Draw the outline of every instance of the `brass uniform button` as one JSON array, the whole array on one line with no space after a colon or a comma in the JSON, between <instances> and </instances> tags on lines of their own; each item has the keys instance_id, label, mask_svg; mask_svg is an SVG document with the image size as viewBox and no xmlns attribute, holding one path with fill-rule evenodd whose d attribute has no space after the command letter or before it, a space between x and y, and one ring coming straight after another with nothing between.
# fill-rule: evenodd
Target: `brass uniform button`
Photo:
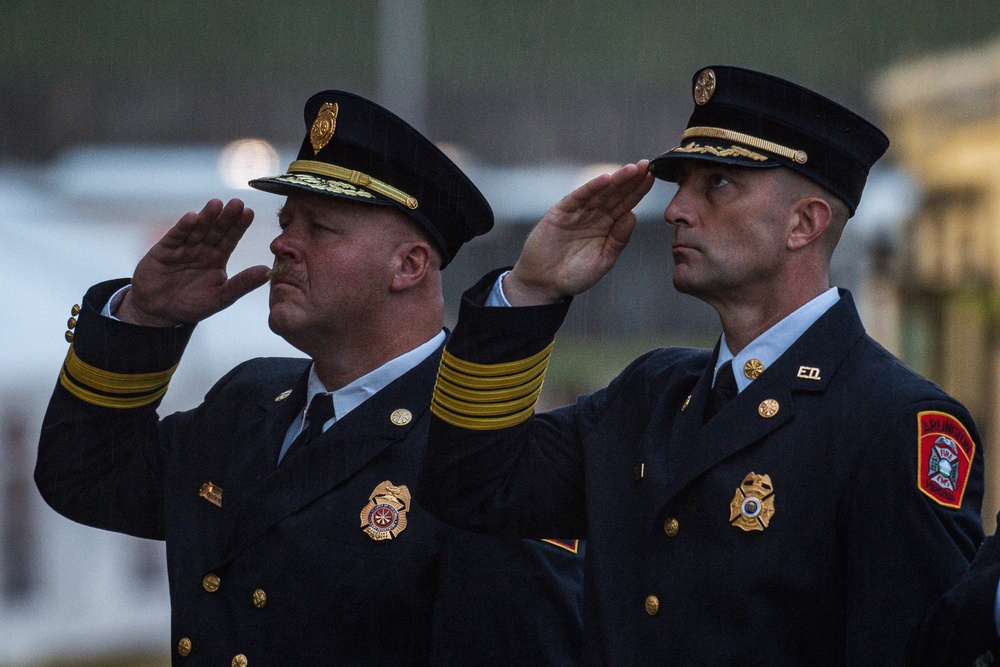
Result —
<instances>
[{"instance_id":1,"label":"brass uniform button","mask_svg":"<svg viewBox=\"0 0 1000 667\"><path fill-rule=\"evenodd\" d=\"M81 311L81 308L79 304L76 304L72 306L71 310L71 314L74 316L78 315Z\"/></svg>"},{"instance_id":2,"label":"brass uniform button","mask_svg":"<svg viewBox=\"0 0 1000 667\"><path fill-rule=\"evenodd\" d=\"M645 600L644 605L646 613L651 616L654 616L658 613L660 604L658 598L653 595L648 595Z\"/></svg>"},{"instance_id":3,"label":"brass uniform button","mask_svg":"<svg viewBox=\"0 0 1000 667\"><path fill-rule=\"evenodd\" d=\"M71 331L66 331L65 334L65 338L67 342L72 343L74 339L74 333Z\"/></svg>"},{"instance_id":4,"label":"brass uniform button","mask_svg":"<svg viewBox=\"0 0 1000 667\"><path fill-rule=\"evenodd\" d=\"M253 603L256 608L261 609L265 607L267 599L266 593L261 589L256 589L253 594L252 599Z\"/></svg>"},{"instance_id":5,"label":"brass uniform button","mask_svg":"<svg viewBox=\"0 0 1000 667\"><path fill-rule=\"evenodd\" d=\"M675 518L670 518L665 521L664 526L664 530L665 534L669 537L673 537L677 536L679 529L679 521Z\"/></svg>"},{"instance_id":6,"label":"brass uniform button","mask_svg":"<svg viewBox=\"0 0 1000 667\"><path fill-rule=\"evenodd\" d=\"M192 647L192 643L190 639L186 637L183 638L178 641L177 651L180 656L185 657L189 655L191 651Z\"/></svg>"},{"instance_id":7,"label":"brass uniform button","mask_svg":"<svg viewBox=\"0 0 1000 667\"><path fill-rule=\"evenodd\" d=\"M241 654L237 654L232 660L231 667L247 667L248 661L245 655Z\"/></svg>"},{"instance_id":8,"label":"brass uniform button","mask_svg":"<svg viewBox=\"0 0 1000 667\"><path fill-rule=\"evenodd\" d=\"M202 582L203 587L207 592L214 593L220 588L221 582L219 576L213 573L205 575Z\"/></svg>"},{"instance_id":9,"label":"brass uniform button","mask_svg":"<svg viewBox=\"0 0 1000 667\"><path fill-rule=\"evenodd\" d=\"M67 327L70 329L74 329L77 324L77 319L74 317L70 317L67 321Z\"/></svg>"}]
</instances>

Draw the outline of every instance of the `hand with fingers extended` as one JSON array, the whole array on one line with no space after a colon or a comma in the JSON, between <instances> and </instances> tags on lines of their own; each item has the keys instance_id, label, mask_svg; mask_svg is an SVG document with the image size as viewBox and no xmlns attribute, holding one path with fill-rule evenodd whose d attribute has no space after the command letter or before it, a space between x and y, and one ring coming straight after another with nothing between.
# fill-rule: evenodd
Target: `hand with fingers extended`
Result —
<instances>
[{"instance_id":1,"label":"hand with fingers extended","mask_svg":"<svg viewBox=\"0 0 1000 667\"><path fill-rule=\"evenodd\" d=\"M531 232L512 271L505 276L503 283L504 294L511 305L522 306L550 304L586 291L600 280L614 265L630 238L637 219L632 210L651 188L654 180L650 173L648 160L641 160L637 163L625 165L613 174L603 174L576 189L549 210Z\"/></svg>"},{"instance_id":2,"label":"hand with fingers extended","mask_svg":"<svg viewBox=\"0 0 1000 667\"><path fill-rule=\"evenodd\" d=\"M267 282L268 266L252 266L229 278L226 274L226 265L232 253L253 219L254 213L237 198L225 204L214 198L198 213L188 212L149 251L135 268L131 287L115 313L117 318L130 323L151 326L167 326L196 323L224 309L246 294Z\"/></svg>"}]
</instances>

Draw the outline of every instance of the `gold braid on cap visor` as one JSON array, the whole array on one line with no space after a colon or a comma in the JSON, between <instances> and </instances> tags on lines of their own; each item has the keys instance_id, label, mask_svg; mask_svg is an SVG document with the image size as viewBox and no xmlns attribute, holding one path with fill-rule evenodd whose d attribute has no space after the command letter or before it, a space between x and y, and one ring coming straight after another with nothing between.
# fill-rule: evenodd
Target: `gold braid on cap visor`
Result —
<instances>
[{"instance_id":1,"label":"gold braid on cap visor","mask_svg":"<svg viewBox=\"0 0 1000 667\"><path fill-rule=\"evenodd\" d=\"M296 160L290 164L288 171L320 175L344 181L356 186L360 186L386 197L403 205L412 210L418 207L417 199L400 190L362 172L315 160Z\"/></svg>"},{"instance_id":2,"label":"gold braid on cap visor","mask_svg":"<svg viewBox=\"0 0 1000 667\"><path fill-rule=\"evenodd\" d=\"M808 158L807 153L802 150L792 149L767 140L738 132L721 128L699 126L686 129L682 136L681 141L691 138L698 137L716 138L735 142L769 152L789 159L799 164L805 164Z\"/></svg>"}]
</instances>

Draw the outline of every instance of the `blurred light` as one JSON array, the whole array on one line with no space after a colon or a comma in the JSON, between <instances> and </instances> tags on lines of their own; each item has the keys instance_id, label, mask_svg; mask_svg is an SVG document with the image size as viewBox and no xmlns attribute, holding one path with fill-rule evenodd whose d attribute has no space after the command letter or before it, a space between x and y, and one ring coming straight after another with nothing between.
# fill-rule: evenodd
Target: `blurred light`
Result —
<instances>
[{"instance_id":1,"label":"blurred light","mask_svg":"<svg viewBox=\"0 0 1000 667\"><path fill-rule=\"evenodd\" d=\"M260 177L277 175L278 171L278 155L275 149L266 141L259 139L241 139L230 143L221 152L218 163L219 174L224 183L230 187L238 189L250 189L247 184L249 180Z\"/></svg>"},{"instance_id":2,"label":"blurred light","mask_svg":"<svg viewBox=\"0 0 1000 667\"><path fill-rule=\"evenodd\" d=\"M444 142L437 142L436 146L461 169L466 169L475 162L473 155L464 147L456 143L443 141Z\"/></svg>"},{"instance_id":3,"label":"blurred light","mask_svg":"<svg viewBox=\"0 0 1000 667\"><path fill-rule=\"evenodd\" d=\"M578 175L578 183L581 185L603 174L612 174L619 169L622 165L614 163L596 163L582 168Z\"/></svg>"}]
</instances>

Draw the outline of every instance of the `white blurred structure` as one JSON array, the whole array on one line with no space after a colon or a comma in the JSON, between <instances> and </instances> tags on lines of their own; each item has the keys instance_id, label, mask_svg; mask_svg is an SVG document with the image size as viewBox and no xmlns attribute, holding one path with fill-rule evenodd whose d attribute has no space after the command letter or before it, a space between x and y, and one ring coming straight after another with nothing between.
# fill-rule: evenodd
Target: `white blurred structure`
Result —
<instances>
[{"instance_id":1,"label":"white blurred structure","mask_svg":"<svg viewBox=\"0 0 1000 667\"><path fill-rule=\"evenodd\" d=\"M212 198L241 197L258 215L229 265L230 274L253 264L270 264L268 245L277 232L275 212L282 198L226 184L246 181L245 160L253 162L251 175L280 173L293 157L254 142L220 148L84 148L71 151L47 169L0 169L0 235L4 259L0 267L0 360L0 666L30 665L66 656L97 657L123 652L169 657L169 606L163 545L81 526L63 518L44 505L31 480L40 421L68 347L64 335L72 304L79 303L87 287L102 280L129 276L146 249L184 213ZM239 362L258 355L302 356L266 328L267 294L263 288L198 326L159 413L194 407L214 381ZM607 166L581 167L568 166L494 169L455 156L496 209L498 226L533 223L554 202ZM848 228L845 275L853 275L867 265L855 254L873 240L892 235L899 220L909 212L900 203L914 194L898 173L885 170L874 173L863 206ZM671 185L661 183L636 209L642 224L662 224L662 210L673 190ZM626 279L642 293L650 276L631 276ZM243 159L234 152L249 147Z\"/></svg>"}]
</instances>

